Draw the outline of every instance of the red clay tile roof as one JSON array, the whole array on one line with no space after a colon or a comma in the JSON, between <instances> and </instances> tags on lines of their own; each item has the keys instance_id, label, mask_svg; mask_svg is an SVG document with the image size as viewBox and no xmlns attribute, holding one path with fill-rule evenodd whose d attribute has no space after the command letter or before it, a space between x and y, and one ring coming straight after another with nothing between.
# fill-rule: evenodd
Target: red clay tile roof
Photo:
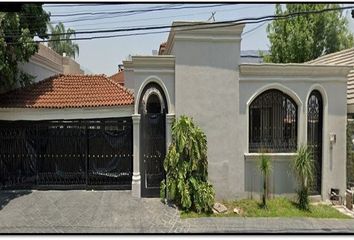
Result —
<instances>
[{"instance_id":1,"label":"red clay tile roof","mask_svg":"<svg viewBox=\"0 0 354 240\"><path fill-rule=\"evenodd\" d=\"M112 80L116 83L120 84L120 85L124 86L125 80L125 76L124 71L125 70L121 71L109 77Z\"/></svg>"},{"instance_id":2,"label":"red clay tile roof","mask_svg":"<svg viewBox=\"0 0 354 240\"><path fill-rule=\"evenodd\" d=\"M72 108L95 107L107 106L130 105L134 103L134 97L127 89L115 83L104 75L69 75L59 74L46 79L27 87L14 90L0 95L0 108Z\"/></svg>"}]
</instances>

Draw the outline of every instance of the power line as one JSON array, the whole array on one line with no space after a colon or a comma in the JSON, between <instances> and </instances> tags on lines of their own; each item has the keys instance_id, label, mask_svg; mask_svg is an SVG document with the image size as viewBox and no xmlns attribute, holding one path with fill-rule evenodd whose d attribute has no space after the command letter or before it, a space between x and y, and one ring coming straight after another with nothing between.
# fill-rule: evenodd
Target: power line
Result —
<instances>
[{"instance_id":1,"label":"power line","mask_svg":"<svg viewBox=\"0 0 354 240\"><path fill-rule=\"evenodd\" d=\"M52 4L49 3L45 4L48 7L54 8L59 7L73 7L71 6L79 7L83 6L86 7L97 6L102 5L100 6L109 5L118 5L123 3L95 3L79 4Z\"/></svg>"},{"instance_id":2,"label":"power line","mask_svg":"<svg viewBox=\"0 0 354 240\"><path fill-rule=\"evenodd\" d=\"M242 36L244 36L253 32L261 27L267 23L268 22L263 22L263 23L247 31L243 33L242 32Z\"/></svg>"},{"instance_id":3,"label":"power line","mask_svg":"<svg viewBox=\"0 0 354 240\"><path fill-rule=\"evenodd\" d=\"M51 14L51 17L68 17L72 16L89 15L105 15L114 14L131 13L149 11L157 9L158 10L166 8L180 7L181 6L185 4L166 4L164 5L160 4L160 6L158 6L139 8L135 7L135 8L124 9L112 11L100 10L102 11L96 10L96 12L91 11L89 12L81 12L83 11L77 12L69 12L71 13L64 12L66 13L61 12L56 14ZM23 14L23 13L20 15L28 17L36 17L36 15L32 14ZM122 4L118 5L122 7ZM47 12L51 12L50 10Z\"/></svg>"},{"instance_id":4,"label":"power line","mask_svg":"<svg viewBox=\"0 0 354 240\"><path fill-rule=\"evenodd\" d=\"M169 11L173 10L190 9L197 9L215 7L223 6L226 4L214 4L216 5L198 6L192 6L176 7L164 8L160 8L148 10L133 10L122 12L124 11L113 13L112 12L113 16L110 15L112 14L107 14L101 17L95 17L89 18L85 17L64 21L53 21L50 23L55 24L60 22L65 23L69 23L87 21L102 19L109 19L121 17L126 16L136 15L150 12L148 13L159 11ZM116 15L116 14L120 14L121 15Z\"/></svg>"},{"instance_id":5,"label":"power line","mask_svg":"<svg viewBox=\"0 0 354 240\"><path fill-rule=\"evenodd\" d=\"M270 15L261 17L253 18L247 18L235 20L224 21L204 23L190 24L183 24L176 26L167 26L170 28L176 28L187 27L184 29L177 29L174 31L186 31L202 29L208 29L224 27L233 26L244 24L251 24L264 22L272 20L282 20L294 17L310 14L318 14L326 12L353 8L353 6L348 7L333 8L314 11L306 11L293 13L282 15ZM113 35L99 36L85 37L68 39L71 40L88 40L104 38L110 38L130 36L134 36L151 34L164 33L169 32L169 30L164 31L154 32L148 32L125 34ZM166 26L159 26L157 27L143 28L121 29L117 29L106 31L106 33L111 32L119 32L147 30L155 30L160 29L167 28ZM29 43L34 43L56 41L66 41L61 39L56 39L54 40L47 40L33 41ZM98 31L92 31L89 33L98 33ZM85 32L86 35L89 32ZM11 44L16 44L15 42Z\"/></svg>"},{"instance_id":6,"label":"power line","mask_svg":"<svg viewBox=\"0 0 354 240\"><path fill-rule=\"evenodd\" d=\"M96 23L80 24L79 26L89 26L96 25L94 26L112 23L137 22L145 21L150 20L166 19L178 17L193 16L195 16L204 14L208 14L211 12L209 11L202 11L204 12L199 12L191 14L182 14L169 16L159 17L146 18L129 20L121 20L113 22L106 22ZM228 8L229 9L218 10L218 12L226 12L244 10L244 9L261 8L267 6L269 6L269 4L262 4L264 5L254 6L250 6L239 8L234 8L232 9ZM75 28L77 27L73 26L71 27Z\"/></svg>"},{"instance_id":7,"label":"power line","mask_svg":"<svg viewBox=\"0 0 354 240\"><path fill-rule=\"evenodd\" d=\"M125 10L117 11L113 11L93 12L81 12L77 13L61 14L52 14L51 17L66 17L75 16L94 15L109 15L113 14L132 13L138 13L142 12L142 13L146 12L157 11L180 9L191 8L193 7L179 7L184 4L168 4L168 5L143 9ZM219 5L223 5L225 4L221 4Z\"/></svg>"},{"instance_id":8,"label":"power line","mask_svg":"<svg viewBox=\"0 0 354 240\"><path fill-rule=\"evenodd\" d=\"M177 27L185 27L198 26L218 24L224 24L237 22L242 21L247 21L258 20L275 17L277 18L292 17L309 14L318 14L331 11L335 11L354 8L351 6L347 7L345 7L331 8L319 10L305 11L293 13L290 13L282 15L271 15L259 17L251 17L240 19L223 21L215 22L206 22L190 24L183 24ZM117 32L134 31L151 30L155 30L167 28L173 28L173 26L169 25L159 25L161 26L144 27L140 27L125 29L120 28L118 29L97 30L91 31L78 31L74 33L77 35L84 34L107 33ZM67 33L56 33L52 34L48 34L48 36L53 36L64 35Z\"/></svg>"},{"instance_id":9,"label":"power line","mask_svg":"<svg viewBox=\"0 0 354 240\"><path fill-rule=\"evenodd\" d=\"M204 14L208 14L211 12L209 11L202 11L204 12L199 12L192 14L182 14L169 16L161 17L156 17L140 19L130 20L122 20L114 22L108 22L111 23L116 23L133 22L137 22L150 20L165 19L180 17L189 16L195 16ZM246 9L258 8L262 8L263 7L268 6L268 4L262 4L264 5L254 6L249 6L238 8L231 8L220 10L217 11L219 12L223 12L238 11ZM76 29L75 26L71 26L68 28L74 29L77 31L84 31L103 30L107 30L107 28L90 28ZM103 22L104 23L79 24L81 25L79 26L89 26L93 25L97 26L98 25L107 24L107 22ZM11 31L7 31L8 33L15 34L19 34L22 32L19 30L13 30ZM138 26L134 25L136 26L127 26L123 28L126 28L143 27L142 25ZM143 25L148 27L153 26L157 26L155 25Z\"/></svg>"}]
</instances>

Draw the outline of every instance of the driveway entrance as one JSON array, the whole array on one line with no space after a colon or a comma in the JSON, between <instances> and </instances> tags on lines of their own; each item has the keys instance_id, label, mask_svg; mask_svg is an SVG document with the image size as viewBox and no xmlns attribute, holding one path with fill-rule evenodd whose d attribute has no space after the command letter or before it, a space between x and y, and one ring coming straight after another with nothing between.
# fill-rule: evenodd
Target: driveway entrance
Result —
<instances>
[{"instance_id":1,"label":"driveway entrance","mask_svg":"<svg viewBox=\"0 0 354 240\"><path fill-rule=\"evenodd\" d=\"M52 191L0 191L0 233L184 233L188 232L197 233L291 233L354 233L354 219L347 219L343 220L333 219L298 218L255 218L233 217L209 217L181 219L177 210L164 204L158 198L133 198L130 191L84 191L80 190Z\"/></svg>"},{"instance_id":2,"label":"driveway entrance","mask_svg":"<svg viewBox=\"0 0 354 240\"><path fill-rule=\"evenodd\" d=\"M109 189L131 189L132 165L132 123L131 118L114 118L108 119L62 120L40 121L0 121L0 189Z\"/></svg>"}]
</instances>

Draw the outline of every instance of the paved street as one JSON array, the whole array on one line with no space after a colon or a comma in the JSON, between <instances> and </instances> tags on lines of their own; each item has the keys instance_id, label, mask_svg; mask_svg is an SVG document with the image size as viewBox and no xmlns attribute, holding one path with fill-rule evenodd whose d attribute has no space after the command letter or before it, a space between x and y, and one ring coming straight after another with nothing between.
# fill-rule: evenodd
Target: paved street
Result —
<instances>
[{"instance_id":1,"label":"paved street","mask_svg":"<svg viewBox=\"0 0 354 240\"><path fill-rule=\"evenodd\" d=\"M0 233L127 233L186 233L190 232L197 233L218 233L261 232L265 233L280 232L327 232L349 232L354 233L354 220L305 219L265 218L242 218L234 217L185 219L181 219L176 209L166 206L157 199L136 199L131 197L130 191L22 191L10 192L0 191Z\"/></svg>"}]
</instances>

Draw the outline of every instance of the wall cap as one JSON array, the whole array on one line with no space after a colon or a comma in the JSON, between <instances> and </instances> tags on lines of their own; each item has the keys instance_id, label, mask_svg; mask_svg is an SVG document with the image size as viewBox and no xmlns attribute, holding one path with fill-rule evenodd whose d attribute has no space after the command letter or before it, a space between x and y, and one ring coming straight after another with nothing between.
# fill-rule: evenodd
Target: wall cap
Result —
<instances>
[{"instance_id":1,"label":"wall cap","mask_svg":"<svg viewBox=\"0 0 354 240\"><path fill-rule=\"evenodd\" d=\"M263 76L261 77L269 76L278 76L301 77L335 77L339 78L338 80L345 78L346 80L350 70L352 70L352 66L325 65L295 64L297 63L283 64L278 64L268 63L266 64L240 64L240 76Z\"/></svg>"},{"instance_id":2,"label":"wall cap","mask_svg":"<svg viewBox=\"0 0 354 240\"><path fill-rule=\"evenodd\" d=\"M174 21L172 24L171 30L168 37L165 53L170 54L173 46L176 39L191 40L202 40L225 41L240 41L242 32L245 25L246 24L232 25L225 23L220 23L216 22L214 23L210 23L212 27L207 27L207 25L197 25L200 24L205 24L209 22L195 21ZM192 29L194 28L201 28L199 29ZM196 25L195 27L192 25Z\"/></svg>"},{"instance_id":3,"label":"wall cap","mask_svg":"<svg viewBox=\"0 0 354 240\"><path fill-rule=\"evenodd\" d=\"M125 69L129 70L144 69L169 69L174 70L175 64L175 57L173 56L159 55L161 56L132 56L132 60L130 61L123 61L123 62Z\"/></svg>"},{"instance_id":4,"label":"wall cap","mask_svg":"<svg viewBox=\"0 0 354 240\"><path fill-rule=\"evenodd\" d=\"M264 155L269 156L270 156L273 161L289 161L293 159L297 154L298 153L264 153ZM246 161L257 161L259 157L260 155L261 157L261 153L244 153L244 157Z\"/></svg>"}]
</instances>

